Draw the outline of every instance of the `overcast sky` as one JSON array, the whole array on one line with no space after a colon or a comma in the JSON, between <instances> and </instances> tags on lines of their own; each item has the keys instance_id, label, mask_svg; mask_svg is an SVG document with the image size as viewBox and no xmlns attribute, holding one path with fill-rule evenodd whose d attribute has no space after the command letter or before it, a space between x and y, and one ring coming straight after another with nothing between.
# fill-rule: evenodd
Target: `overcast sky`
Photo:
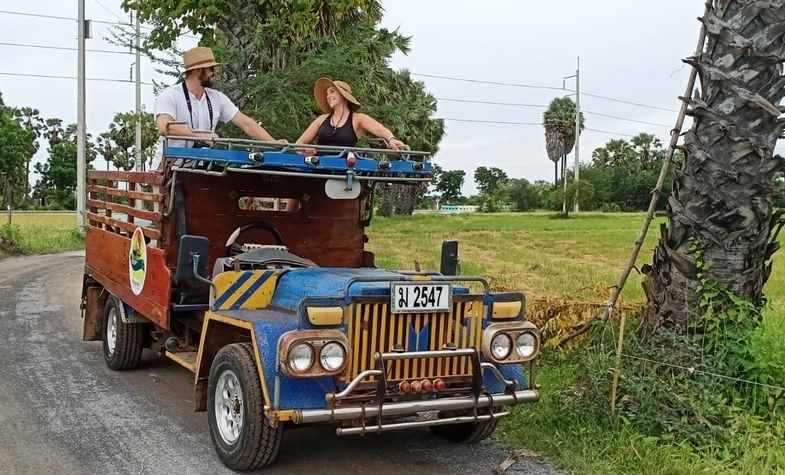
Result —
<instances>
[{"instance_id":1,"label":"overcast sky","mask_svg":"<svg viewBox=\"0 0 785 475\"><path fill-rule=\"evenodd\" d=\"M584 92L675 110L690 70L680 61L694 50L704 3L700 0L660 0L656 2L621 0L551 0L547 2L512 0L385 0L384 26L412 36L410 55L395 55L392 66L420 73L490 81L561 87L563 76L575 74L577 56L581 56L581 87ZM470 172L479 166L498 166L512 177L553 180L553 165L545 156L543 127L447 121L440 152L434 160L446 169L462 168L468 172L465 193L476 191ZM654 133L665 141L677 113L623 104L585 95L581 97L588 128L610 132L584 131L581 144L581 161L590 161L592 150L611 139L644 132ZM76 81L65 79L21 78L0 75L0 91L8 105L37 107L45 117L59 117L70 123L76 120ZM561 91L469 83L418 76L437 98L545 105ZM0 14L0 42L41 44L72 48L76 46L76 22ZM0 73L22 73L76 76L76 52L0 46ZM134 88L131 83L88 81L87 110L88 131L94 134L104 131L114 114L134 108ZM541 122L543 107L516 107L439 101L438 117L458 119L518 122ZM87 78L128 79L133 56L92 52L88 53ZM2 9L76 18L76 1L33 0L25 2L4 2ZM127 20L118 0L87 0L87 18L102 20ZM88 49L119 49L104 41L108 26L94 24L93 39L88 40ZM152 87L143 86L143 104L151 111L154 100ZM600 116L593 112L659 124L648 125ZM149 82L153 73L149 62L143 61L143 80ZM186 38L180 45L185 47L195 44L195 40Z\"/></svg>"}]
</instances>

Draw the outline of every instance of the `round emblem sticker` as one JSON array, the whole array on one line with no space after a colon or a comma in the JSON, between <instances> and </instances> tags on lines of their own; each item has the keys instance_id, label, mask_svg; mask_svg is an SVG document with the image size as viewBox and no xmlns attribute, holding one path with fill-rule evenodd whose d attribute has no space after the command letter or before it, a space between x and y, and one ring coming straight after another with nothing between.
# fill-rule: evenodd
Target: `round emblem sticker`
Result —
<instances>
[{"instance_id":1,"label":"round emblem sticker","mask_svg":"<svg viewBox=\"0 0 785 475\"><path fill-rule=\"evenodd\" d=\"M146 245L144 237L141 228L136 228L132 236L129 254L129 279L131 288L134 295L140 295L143 289L146 277L147 266Z\"/></svg>"}]
</instances>

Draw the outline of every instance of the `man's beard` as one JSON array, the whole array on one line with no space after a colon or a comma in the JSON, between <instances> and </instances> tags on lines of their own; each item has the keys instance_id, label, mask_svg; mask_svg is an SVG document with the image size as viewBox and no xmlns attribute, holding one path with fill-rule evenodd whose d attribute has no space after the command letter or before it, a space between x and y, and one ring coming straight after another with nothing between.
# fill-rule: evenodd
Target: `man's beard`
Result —
<instances>
[{"instance_id":1,"label":"man's beard","mask_svg":"<svg viewBox=\"0 0 785 475\"><path fill-rule=\"evenodd\" d=\"M207 88L208 87L212 87L213 83L213 82L212 78L208 77L207 74L203 74L200 78L200 82L202 86L203 87Z\"/></svg>"}]
</instances>

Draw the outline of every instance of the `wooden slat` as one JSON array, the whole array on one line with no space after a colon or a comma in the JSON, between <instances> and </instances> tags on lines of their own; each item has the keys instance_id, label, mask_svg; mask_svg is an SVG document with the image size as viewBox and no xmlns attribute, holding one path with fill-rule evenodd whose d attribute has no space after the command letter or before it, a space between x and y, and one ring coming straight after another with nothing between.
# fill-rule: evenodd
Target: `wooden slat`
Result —
<instances>
[{"instance_id":1,"label":"wooden slat","mask_svg":"<svg viewBox=\"0 0 785 475\"><path fill-rule=\"evenodd\" d=\"M89 221L100 223L110 226L115 226L131 234L141 226L131 223L129 223L100 215L94 213L88 212L87 215ZM141 227L143 234L151 239L157 240L161 238L161 233L159 230L151 228Z\"/></svg>"},{"instance_id":2,"label":"wooden slat","mask_svg":"<svg viewBox=\"0 0 785 475\"><path fill-rule=\"evenodd\" d=\"M161 221L161 214L120 204L97 200L87 199L87 206L93 208L106 209L119 212L124 213L130 216L136 217L157 223Z\"/></svg>"},{"instance_id":3,"label":"wooden slat","mask_svg":"<svg viewBox=\"0 0 785 475\"><path fill-rule=\"evenodd\" d=\"M90 170L87 177L91 180L100 180L121 181L137 183L142 183L156 185L162 185L164 178L162 174L150 172L103 171L99 170Z\"/></svg>"},{"instance_id":4,"label":"wooden slat","mask_svg":"<svg viewBox=\"0 0 785 475\"><path fill-rule=\"evenodd\" d=\"M126 197L147 201L155 202L155 203L163 201L163 196L157 193L142 192L125 190L111 187L96 185L88 185L88 192L100 193L104 193L108 195Z\"/></svg>"}]
</instances>

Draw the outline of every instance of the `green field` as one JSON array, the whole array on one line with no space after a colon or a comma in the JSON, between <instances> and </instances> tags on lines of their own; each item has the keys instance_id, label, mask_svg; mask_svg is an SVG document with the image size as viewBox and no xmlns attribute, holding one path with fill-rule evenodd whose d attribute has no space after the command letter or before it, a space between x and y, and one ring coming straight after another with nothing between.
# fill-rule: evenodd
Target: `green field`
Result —
<instances>
[{"instance_id":1,"label":"green field","mask_svg":"<svg viewBox=\"0 0 785 475\"><path fill-rule=\"evenodd\" d=\"M503 214L442 215L430 214L391 218L376 217L367 232L369 238L368 249L375 253L377 266L395 269L412 269L419 265L424 270L438 270L441 241L459 240L462 274L479 274L490 278L492 287L498 290L523 290L530 301L590 302L603 303L629 255L643 218L643 214L584 213L563 220L546 213L508 213ZM695 449L680 441L662 440L639 433L624 424L611 427L606 420L580 406L577 412L566 413L559 402L565 392L574 391L580 371L573 360L580 352L565 353L549 351L540 366L538 382L543 386L542 400L537 404L517 409L498 431L503 444L537 450L562 469L578 473L774 473L785 468L785 443L756 435L743 436L711 449ZM18 241L24 253L38 253L79 248L83 243L74 226L73 213L16 213L13 222L19 226ZM772 304L759 333L758 351L769 352L785 366L785 275L782 267L785 251L775 254L774 269L766 290ZM623 294L623 301L631 308L644 302L640 276L633 272ZM638 267L650 261L663 219L658 219L653 224L637 263ZM728 455L741 452L742 457Z\"/></svg>"},{"instance_id":2,"label":"green field","mask_svg":"<svg viewBox=\"0 0 785 475\"><path fill-rule=\"evenodd\" d=\"M8 219L6 213L0 213L0 233L9 233L13 235L0 234L0 237L6 237L12 237L15 244L15 249L4 249L0 246L0 258L12 251L16 253L33 254L57 252L78 249L83 246L83 241L76 229L74 212L17 212L12 213L12 228L10 232L7 227Z\"/></svg>"}]
</instances>

